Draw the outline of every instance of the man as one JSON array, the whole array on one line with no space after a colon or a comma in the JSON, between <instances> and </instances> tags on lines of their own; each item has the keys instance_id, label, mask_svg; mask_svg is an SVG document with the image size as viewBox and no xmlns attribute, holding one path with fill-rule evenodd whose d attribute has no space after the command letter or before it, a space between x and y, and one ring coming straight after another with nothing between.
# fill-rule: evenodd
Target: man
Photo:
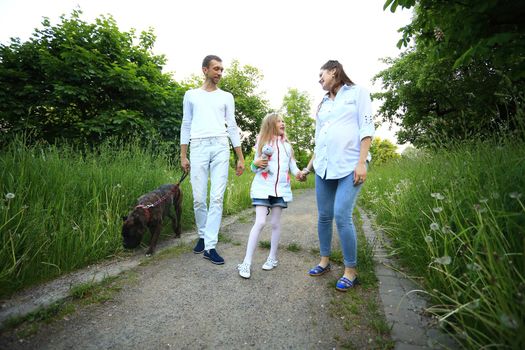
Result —
<instances>
[{"instance_id":1,"label":"man","mask_svg":"<svg viewBox=\"0 0 525 350\"><path fill-rule=\"evenodd\" d=\"M190 177L194 200L194 209L199 239L192 252L199 254L204 252L204 257L215 264L224 264L224 260L218 253L216 249L223 208L223 198L228 176L230 153L228 135L237 156L236 175L240 176L244 170L244 159L241 147L240 138L234 114L234 99L232 94L216 87L222 77L223 69L222 61L218 56L210 55L204 58L201 66L206 80L200 88L189 90L185 93L183 104L183 115L180 138L181 142L181 166L186 173L191 170ZM207 205L208 179L211 183L209 209ZM190 160L187 159L188 144L191 144Z\"/></svg>"}]
</instances>

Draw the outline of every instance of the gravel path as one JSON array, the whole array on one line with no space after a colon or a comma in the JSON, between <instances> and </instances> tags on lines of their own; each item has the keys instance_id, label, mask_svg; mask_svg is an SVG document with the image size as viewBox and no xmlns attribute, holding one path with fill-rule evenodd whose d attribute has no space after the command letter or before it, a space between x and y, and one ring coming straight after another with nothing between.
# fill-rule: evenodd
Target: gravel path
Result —
<instances>
[{"instance_id":1,"label":"gravel path","mask_svg":"<svg viewBox=\"0 0 525 350\"><path fill-rule=\"evenodd\" d=\"M166 258L156 259L147 264L134 267L134 280L123 287L111 301L81 308L64 318L41 326L37 332L27 338L19 339L12 331L0 337L0 349L243 349L247 348L268 349L333 349L351 343L358 348L365 348L369 336L356 330L345 330L343 323L332 311L338 299L346 296L328 285L343 273L340 266L327 276L313 278L307 275L307 270L318 262L318 257L310 250L317 247L315 198L314 191L307 190L295 194L296 199L283 214L282 238L279 253L280 266L270 272L261 269L269 250L258 247L254 256L251 279L245 280L238 276L236 266L243 258L248 234L253 222L253 208L238 214L235 221L221 230L226 240L218 245L218 250L227 261L223 266L217 266L188 250L184 253ZM300 252L290 252L286 248L291 242L301 246ZM183 234L182 241L191 242L195 237L195 232ZM262 240L270 241L268 224L261 236Z\"/></svg>"}]
</instances>

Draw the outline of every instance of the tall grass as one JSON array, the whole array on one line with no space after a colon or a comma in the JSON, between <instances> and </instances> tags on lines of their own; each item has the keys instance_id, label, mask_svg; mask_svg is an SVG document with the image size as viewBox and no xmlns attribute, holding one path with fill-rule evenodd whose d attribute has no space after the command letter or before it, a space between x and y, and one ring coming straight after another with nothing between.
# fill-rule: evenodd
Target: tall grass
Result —
<instances>
[{"instance_id":1,"label":"tall grass","mask_svg":"<svg viewBox=\"0 0 525 350\"><path fill-rule=\"evenodd\" d=\"M151 147L144 147L136 143L119 145L109 142L94 150L78 150L72 147L43 145L29 146L20 137L2 150L0 156L0 296L4 296L27 286L44 281L95 262L123 253L121 234L122 216L127 215L139 196L156 188L161 184L178 182L181 175L179 166L161 152L154 152ZM251 205L249 191L253 176L248 170L243 176L237 177L230 170L230 181L225 194L224 215L235 213ZM182 223L184 230L194 226L193 201L190 182L187 178L182 185L184 196ZM166 225L164 234L170 234L170 225ZM314 186L311 179L307 186Z\"/></svg>"},{"instance_id":2,"label":"tall grass","mask_svg":"<svg viewBox=\"0 0 525 350\"><path fill-rule=\"evenodd\" d=\"M525 144L509 142L501 143L475 143L457 146L453 149L422 153L412 159L403 159L397 162L371 169L367 184L363 189L359 203L375 213L377 222L392 239L396 254L409 267L414 274L423 278L425 288L432 297L433 305L429 311L466 346L473 349L485 348L525 349L525 208L524 204L525 180Z\"/></svg>"}]
</instances>

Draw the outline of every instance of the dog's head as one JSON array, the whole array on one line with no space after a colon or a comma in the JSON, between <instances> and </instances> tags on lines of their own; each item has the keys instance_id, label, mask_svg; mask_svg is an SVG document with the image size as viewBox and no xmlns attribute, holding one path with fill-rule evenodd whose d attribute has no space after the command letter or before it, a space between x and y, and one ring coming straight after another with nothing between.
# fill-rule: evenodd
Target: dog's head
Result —
<instances>
[{"instance_id":1,"label":"dog's head","mask_svg":"<svg viewBox=\"0 0 525 350\"><path fill-rule=\"evenodd\" d=\"M123 238L123 244L124 248L128 249L132 249L137 247L141 242L143 237L146 230L146 222L144 214L135 210L127 216L123 218L122 234Z\"/></svg>"}]
</instances>

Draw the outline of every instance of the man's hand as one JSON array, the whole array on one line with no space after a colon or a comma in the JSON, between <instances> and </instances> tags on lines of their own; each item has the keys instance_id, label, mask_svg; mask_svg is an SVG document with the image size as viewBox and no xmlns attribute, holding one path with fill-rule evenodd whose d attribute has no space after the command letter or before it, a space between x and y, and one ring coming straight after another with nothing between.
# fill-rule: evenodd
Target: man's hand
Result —
<instances>
[{"instance_id":1,"label":"man's hand","mask_svg":"<svg viewBox=\"0 0 525 350\"><path fill-rule=\"evenodd\" d=\"M308 174L302 171L299 171L296 175L296 179L299 181L303 182L306 181L306 175Z\"/></svg>"},{"instance_id":2,"label":"man's hand","mask_svg":"<svg viewBox=\"0 0 525 350\"><path fill-rule=\"evenodd\" d=\"M237 161L236 174L238 176L242 175L245 169L244 160L240 160L240 159Z\"/></svg>"},{"instance_id":3,"label":"man's hand","mask_svg":"<svg viewBox=\"0 0 525 350\"><path fill-rule=\"evenodd\" d=\"M188 159L186 158L181 158L181 166L184 172L187 173L189 172L190 168L190 163Z\"/></svg>"}]
</instances>

